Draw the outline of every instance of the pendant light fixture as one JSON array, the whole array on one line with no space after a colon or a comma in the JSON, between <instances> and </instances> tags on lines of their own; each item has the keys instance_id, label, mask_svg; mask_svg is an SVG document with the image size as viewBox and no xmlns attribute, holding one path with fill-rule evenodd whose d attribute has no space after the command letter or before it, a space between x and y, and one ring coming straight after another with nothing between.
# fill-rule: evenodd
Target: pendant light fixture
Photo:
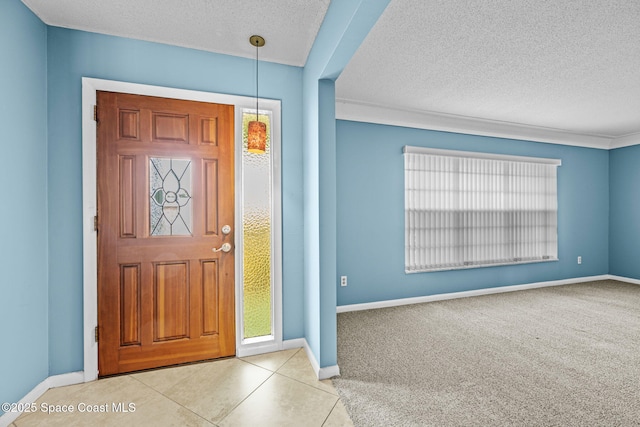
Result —
<instances>
[{"instance_id":1,"label":"pendant light fixture","mask_svg":"<svg viewBox=\"0 0 640 427\"><path fill-rule=\"evenodd\" d=\"M249 40L251 44L256 47L256 121L250 121L248 125L247 142L247 146L248 152L258 154L264 154L266 151L266 124L259 121L258 102L258 49L266 44L263 37L256 35L252 35Z\"/></svg>"}]
</instances>

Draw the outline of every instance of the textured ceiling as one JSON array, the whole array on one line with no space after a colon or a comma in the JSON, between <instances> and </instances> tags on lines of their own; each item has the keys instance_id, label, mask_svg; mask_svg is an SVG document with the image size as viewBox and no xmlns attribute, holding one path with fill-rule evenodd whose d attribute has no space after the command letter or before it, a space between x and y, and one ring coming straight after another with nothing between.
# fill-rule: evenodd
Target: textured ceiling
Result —
<instances>
[{"instance_id":1,"label":"textured ceiling","mask_svg":"<svg viewBox=\"0 0 640 427\"><path fill-rule=\"evenodd\" d=\"M47 24L57 26L126 37L246 57L255 57L255 49L247 41L252 34L262 35L266 40L266 45L259 51L260 59L290 65L303 66L331 0L261 0L257 1L237 0L101 0L97 1L79 0L21 0Z\"/></svg>"},{"instance_id":2,"label":"textured ceiling","mask_svg":"<svg viewBox=\"0 0 640 427\"><path fill-rule=\"evenodd\" d=\"M392 0L336 83L338 103L372 107L386 107L415 116L437 114L449 121L479 119L494 127L520 125L545 132L556 131L603 140L618 138L640 140L640 0L477 0ZM250 34L262 34L268 44L260 50L260 59L303 67L330 0L103 0L23 0L46 24L140 39L253 58L256 50L247 41Z\"/></svg>"},{"instance_id":3,"label":"textured ceiling","mask_svg":"<svg viewBox=\"0 0 640 427\"><path fill-rule=\"evenodd\" d=\"M338 98L414 111L433 112L555 129L581 134L613 138L640 132L640 0L560 0L556 1L496 0L471 1L457 0L393 0L335 84Z\"/></svg>"}]
</instances>

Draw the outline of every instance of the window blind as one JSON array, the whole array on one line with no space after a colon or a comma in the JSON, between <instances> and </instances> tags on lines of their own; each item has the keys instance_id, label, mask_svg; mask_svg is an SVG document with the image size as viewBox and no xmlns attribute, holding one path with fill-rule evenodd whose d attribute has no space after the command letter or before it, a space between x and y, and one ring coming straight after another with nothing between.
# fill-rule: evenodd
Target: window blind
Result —
<instances>
[{"instance_id":1,"label":"window blind","mask_svg":"<svg viewBox=\"0 0 640 427\"><path fill-rule=\"evenodd\" d=\"M404 150L405 174L405 269L406 273L557 260L557 169L561 160L432 149L406 146Z\"/></svg>"}]
</instances>

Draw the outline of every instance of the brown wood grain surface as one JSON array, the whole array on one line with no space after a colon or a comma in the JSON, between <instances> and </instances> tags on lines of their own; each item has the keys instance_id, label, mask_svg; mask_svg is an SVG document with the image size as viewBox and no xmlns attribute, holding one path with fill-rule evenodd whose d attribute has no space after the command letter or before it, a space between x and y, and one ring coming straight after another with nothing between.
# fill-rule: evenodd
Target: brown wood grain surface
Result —
<instances>
[{"instance_id":1,"label":"brown wood grain surface","mask_svg":"<svg viewBox=\"0 0 640 427\"><path fill-rule=\"evenodd\" d=\"M224 224L234 228L234 145L233 106L98 91L98 285L99 371L100 376L227 356L235 354L234 251L227 253L211 251L227 242L233 246L233 232L225 236L220 230ZM153 195L150 186L150 158L189 160L191 175L188 197L192 207L190 231L181 235L154 235L150 212ZM162 192L170 202L176 198L175 192ZM166 212L184 212L183 208L168 206Z\"/></svg>"}]
</instances>

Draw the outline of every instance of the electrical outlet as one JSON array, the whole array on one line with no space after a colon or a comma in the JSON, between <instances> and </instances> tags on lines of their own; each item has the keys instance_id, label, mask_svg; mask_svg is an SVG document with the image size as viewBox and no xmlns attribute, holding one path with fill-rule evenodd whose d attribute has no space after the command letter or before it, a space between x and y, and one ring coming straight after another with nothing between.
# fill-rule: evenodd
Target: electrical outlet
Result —
<instances>
[{"instance_id":1,"label":"electrical outlet","mask_svg":"<svg viewBox=\"0 0 640 427\"><path fill-rule=\"evenodd\" d=\"M582 264L582 258L583 257L579 256L577 258L577 264Z\"/></svg>"},{"instance_id":2,"label":"electrical outlet","mask_svg":"<svg viewBox=\"0 0 640 427\"><path fill-rule=\"evenodd\" d=\"M347 276L341 276L340 284L342 287L346 287L347 285Z\"/></svg>"}]
</instances>

